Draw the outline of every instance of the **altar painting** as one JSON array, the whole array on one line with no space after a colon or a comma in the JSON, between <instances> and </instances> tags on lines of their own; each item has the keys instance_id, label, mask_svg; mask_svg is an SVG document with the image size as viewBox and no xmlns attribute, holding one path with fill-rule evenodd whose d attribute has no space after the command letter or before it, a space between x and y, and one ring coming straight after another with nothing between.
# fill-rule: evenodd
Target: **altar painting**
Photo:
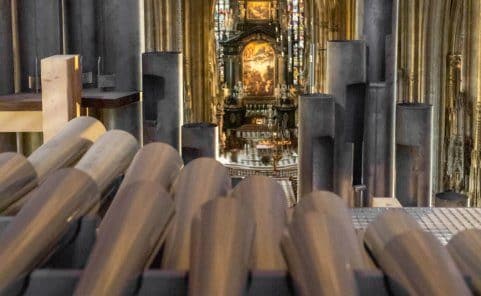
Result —
<instances>
[{"instance_id":1,"label":"altar painting","mask_svg":"<svg viewBox=\"0 0 481 296\"><path fill-rule=\"evenodd\" d=\"M271 7L270 6L270 1L248 1L247 4L247 19L252 20L269 20L270 18Z\"/></svg>"},{"instance_id":2,"label":"altar painting","mask_svg":"<svg viewBox=\"0 0 481 296\"><path fill-rule=\"evenodd\" d=\"M253 41L248 44L245 47L242 54L243 83L245 88L245 93L249 96L271 96L274 94L275 76L275 53L273 47L268 42L262 41Z\"/></svg>"}]
</instances>

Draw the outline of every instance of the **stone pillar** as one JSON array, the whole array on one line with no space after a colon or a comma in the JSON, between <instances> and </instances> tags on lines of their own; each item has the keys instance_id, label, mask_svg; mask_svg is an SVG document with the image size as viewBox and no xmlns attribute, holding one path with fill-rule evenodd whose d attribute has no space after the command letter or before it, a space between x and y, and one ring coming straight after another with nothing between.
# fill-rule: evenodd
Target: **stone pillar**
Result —
<instances>
[{"instance_id":1,"label":"stone pillar","mask_svg":"<svg viewBox=\"0 0 481 296\"><path fill-rule=\"evenodd\" d=\"M180 130L183 120L183 71L182 54L173 52L154 52L150 53L144 53L142 57L143 81L143 109L144 131L144 144L157 141L166 143L178 150L180 149Z\"/></svg>"},{"instance_id":2,"label":"stone pillar","mask_svg":"<svg viewBox=\"0 0 481 296\"><path fill-rule=\"evenodd\" d=\"M298 197L299 199L315 190L325 190L332 191L334 188L334 156L335 108L334 98L330 95L318 94L300 96L299 102L299 176Z\"/></svg>"},{"instance_id":3,"label":"stone pillar","mask_svg":"<svg viewBox=\"0 0 481 296\"><path fill-rule=\"evenodd\" d=\"M426 207L432 205L432 181L431 177L432 163L431 155L432 143L432 106L425 104L409 104L403 103L397 105L396 122L396 197L404 207L419 206Z\"/></svg>"},{"instance_id":4,"label":"stone pillar","mask_svg":"<svg viewBox=\"0 0 481 296\"><path fill-rule=\"evenodd\" d=\"M203 157L216 158L219 150L218 139L218 127L216 124L208 123L191 123L182 125L182 157L185 165L186 164L197 158Z\"/></svg>"},{"instance_id":5,"label":"stone pillar","mask_svg":"<svg viewBox=\"0 0 481 296\"><path fill-rule=\"evenodd\" d=\"M388 119L388 115L390 106L388 89L386 83L370 83L365 108L364 145L364 160L363 177L364 183L367 187L369 198L376 197L391 197L391 191L393 179L391 160L391 136L390 129L391 123Z\"/></svg>"},{"instance_id":6,"label":"stone pillar","mask_svg":"<svg viewBox=\"0 0 481 296\"><path fill-rule=\"evenodd\" d=\"M353 188L354 182L353 176L354 172L354 143L347 137L346 120L358 112L364 113L364 111L349 107L350 114L347 114L348 107L347 104L348 85L365 83L367 79L366 74L366 45L364 41L355 40L357 41L329 41L327 45L327 92L334 97L336 105L336 112L335 116L336 124L335 131L334 176L334 192L346 200L350 206L354 206L354 192Z\"/></svg>"}]
</instances>

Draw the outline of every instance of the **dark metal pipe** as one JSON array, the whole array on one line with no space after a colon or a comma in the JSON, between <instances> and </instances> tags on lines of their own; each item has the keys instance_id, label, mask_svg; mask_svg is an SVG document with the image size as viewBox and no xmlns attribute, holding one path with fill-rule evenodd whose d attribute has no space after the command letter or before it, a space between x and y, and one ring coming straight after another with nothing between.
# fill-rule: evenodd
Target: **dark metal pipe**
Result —
<instances>
[{"instance_id":1,"label":"dark metal pipe","mask_svg":"<svg viewBox=\"0 0 481 296\"><path fill-rule=\"evenodd\" d=\"M432 180L431 176L432 164L431 153L432 147L432 106L424 104L403 104L397 104L396 121L396 197L403 206L430 206L432 202Z\"/></svg>"},{"instance_id":2,"label":"dark metal pipe","mask_svg":"<svg viewBox=\"0 0 481 296\"><path fill-rule=\"evenodd\" d=\"M4 95L11 94L15 92L14 85L14 67L12 29L11 0L0 0L0 71L0 95Z\"/></svg>"},{"instance_id":3,"label":"dark metal pipe","mask_svg":"<svg viewBox=\"0 0 481 296\"><path fill-rule=\"evenodd\" d=\"M370 83L369 90L365 108L364 151L364 157L363 180L367 187L369 198L365 199L368 204L371 197L391 197L393 178L393 174L391 156L391 123L388 118L389 110L390 107L388 89L386 83Z\"/></svg>"},{"instance_id":4,"label":"dark metal pipe","mask_svg":"<svg viewBox=\"0 0 481 296\"><path fill-rule=\"evenodd\" d=\"M348 201L349 206L354 206L354 194L353 185L359 185L354 183L354 157L353 159L355 145L347 137L347 119L355 113L360 112L364 113L364 110L355 110L348 105L348 85L355 84L366 83L367 79L366 66L366 45L364 41L354 40L356 41L329 41L327 47L327 87L328 93L334 97L336 104L335 124L334 179L334 191ZM348 114L348 108L353 111Z\"/></svg>"},{"instance_id":5,"label":"dark metal pipe","mask_svg":"<svg viewBox=\"0 0 481 296\"><path fill-rule=\"evenodd\" d=\"M143 53L142 58L143 82L143 107L144 129L144 143L159 141L166 143L179 150L181 146L181 128L183 120L183 66L181 53L167 52L154 52L150 53Z\"/></svg>"},{"instance_id":6,"label":"dark metal pipe","mask_svg":"<svg viewBox=\"0 0 481 296\"><path fill-rule=\"evenodd\" d=\"M139 1L125 0L104 0L102 1L97 1L99 14L98 21L99 56L103 58L103 69L105 74L115 74L115 91L136 91L140 90L140 23Z\"/></svg>"},{"instance_id":7,"label":"dark metal pipe","mask_svg":"<svg viewBox=\"0 0 481 296\"><path fill-rule=\"evenodd\" d=\"M386 76L385 45L387 35L390 35L392 30L391 26L392 20L392 0L364 0L364 10L363 29L364 39L366 40L368 48L368 77L370 82L378 82L385 81Z\"/></svg>"},{"instance_id":8,"label":"dark metal pipe","mask_svg":"<svg viewBox=\"0 0 481 296\"><path fill-rule=\"evenodd\" d=\"M334 133L335 105L333 96L319 94L312 95L304 95L300 97L299 104L299 176L298 197L299 199L315 190L333 190L334 168L333 162L334 152Z\"/></svg>"},{"instance_id":9,"label":"dark metal pipe","mask_svg":"<svg viewBox=\"0 0 481 296\"><path fill-rule=\"evenodd\" d=\"M208 123L191 123L182 125L182 158L186 164L192 160L198 158L203 157L216 158L219 150L218 139L218 127L216 124Z\"/></svg>"},{"instance_id":10,"label":"dark metal pipe","mask_svg":"<svg viewBox=\"0 0 481 296\"><path fill-rule=\"evenodd\" d=\"M21 73L21 91L25 92L34 90L39 92L40 86L40 61L44 58L63 53L61 5L61 1L57 0L18 0L19 27Z\"/></svg>"}]
</instances>

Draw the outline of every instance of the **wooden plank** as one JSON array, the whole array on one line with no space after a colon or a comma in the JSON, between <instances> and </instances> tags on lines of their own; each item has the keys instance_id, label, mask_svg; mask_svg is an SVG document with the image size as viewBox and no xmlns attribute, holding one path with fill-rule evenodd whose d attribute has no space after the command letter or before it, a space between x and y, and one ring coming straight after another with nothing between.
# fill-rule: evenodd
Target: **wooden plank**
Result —
<instances>
[{"instance_id":1,"label":"wooden plank","mask_svg":"<svg viewBox=\"0 0 481 296\"><path fill-rule=\"evenodd\" d=\"M0 132L43 132L43 116L42 112L38 111L0 111Z\"/></svg>"},{"instance_id":2,"label":"wooden plank","mask_svg":"<svg viewBox=\"0 0 481 296\"><path fill-rule=\"evenodd\" d=\"M173 228L167 239L162 263L162 267L166 269L183 270L189 270L190 264L191 230L193 218L198 212L204 203L220 196L227 196L228 192L231 188L231 180L228 174L228 170L216 160L208 158L200 158L191 162L183 168L174 186L173 190L176 207L176 216L174 217Z\"/></svg>"},{"instance_id":3,"label":"wooden plank","mask_svg":"<svg viewBox=\"0 0 481 296\"><path fill-rule=\"evenodd\" d=\"M98 237L77 287L74 295L122 295L128 284L135 280L148 266L149 258L157 253L169 223L174 214L174 201L161 184L153 182L134 182L120 189L115 198L115 202L108 210L99 227Z\"/></svg>"},{"instance_id":4,"label":"wooden plank","mask_svg":"<svg viewBox=\"0 0 481 296\"><path fill-rule=\"evenodd\" d=\"M0 263L0 293L19 277L29 273L55 250L56 245L72 223L84 213L93 204L98 200L99 196L96 184L87 174L75 169L70 168L59 170L48 177L43 184L33 191L31 197L17 215L10 223L0 236Z\"/></svg>"},{"instance_id":5,"label":"wooden plank","mask_svg":"<svg viewBox=\"0 0 481 296\"><path fill-rule=\"evenodd\" d=\"M45 142L57 134L67 122L77 116L77 109L80 105L82 85L81 82L81 73L79 56L75 55L56 55L41 60L42 94L42 105L44 140Z\"/></svg>"},{"instance_id":6,"label":"wooden plank","mask_svg":"<svg viewBox=\"0 0 481 296\"><path fill-rule=\"evenodd\" d=\"M286 264L280 248L280 243L286 222L287 199L283 190L279 183L271 178L260 176L252 176L245 179L233 189L231 196L238 198L245 204L253 215L253 218L256 224L256 234L253 247L251 268L254 270L286 270Z\"/></svg>"},{"instance_id":7,"label":"wooden plank","mask_svg":"<svg viewBox=\"0 0 481 296\"><path fill-rule=\"evenodd\" d=\"M37 175L34 168L30 163L23 155L15 153L8 152L0 154L0 213L6 208L18 199L20 198L32 189L37 185Z\"/></svg>"},{"instance_id":8,"label":"wooden plank","mask_svg":"<svg viewBox=\"0 0 481 296\"><path fill-rule=\"evenodd\" d=\"M32 153L28 158L29 162L33 165L37 173L39 180L41 180L54 170L71 165L78 161L80 158L98 138L106 132L105 128L101 122L91 117L78 117L68 122L58 133Z\"/></svg>"},{"instance_id":9,"label":"wooden plank","mask_svg":"<svg viewBox=\"0 0 481 296\"><path fill-rule=\"evenodd\" d=\"M118 130L112 130L105 133L96 141L75 166L78 169L88 174L96 183L99 188L100 192L103 192L109 187L113 181L127 170L138 149L138 142L132 135L124 131Z\"/></svg>"},{"instance_id":10,"label":"wooden plank","mask_svg":"<svg viewBox=\"0 0 481 296\"><path fill-rule=\"evenodd\" d=\"M249 268L249 261L255 230L255 225L252 215L240 200L231 198L218 198L208 202L204 205L193 223L191 256L192 262L189 279L189 295L207 295L211 296L236 295L245 295Z\"/></svg>"},{"instance_id":11,"label":"wooden plank","mask_svg":"<svg viewBox=\"0 0 481 296\"><path fill-rule=\"evenodd\" d=\"M42 111L42 101L40 93L18 93L16 94L12 94L8 95L0 96L0 111Z\"/></svg>"},{"instance_id":12,"label":"wooden plank","mask_svg":"<svg viewBox=\"0 0 481 296\"><path fill-rule=\"evenodd\" d=\"M468 275L471 279L471 286L477 295L481 295L481 229L470 229L458 233L450 240L447 246L447 249L460 270L464 275Z\"/></svg>"},{"instance_id":13,"label":"wooden plank","mask_svg":"<svg viewBox=\"0 0 481 296\"><path fill-rule=\"evenodd\" d=\"M97 108L101 109L106 108L117 108L131 104L140 101L140 92L115 92L107 91L109 92L102 91L95 89L85 89L82 94L81 106L85 108Z\"/></svg>"}]
</instances>

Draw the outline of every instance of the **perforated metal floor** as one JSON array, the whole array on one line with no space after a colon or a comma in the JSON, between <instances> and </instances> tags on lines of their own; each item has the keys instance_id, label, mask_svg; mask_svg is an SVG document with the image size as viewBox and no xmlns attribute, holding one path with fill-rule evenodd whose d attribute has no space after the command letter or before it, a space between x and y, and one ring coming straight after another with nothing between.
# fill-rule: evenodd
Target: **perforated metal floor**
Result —
<instances>
[{"instance_id":1,"label":"perforated metal floor","mask_svg":"<svg viewBox=\"0 0 481 296\"><path fill-rule=\"evenodd\" d=\"M440 240L442 244L446 244L457 232L467 229L476 228L481 229L481 208L403 208L419 222L423 229L432 233ZM378 214L388 209L378 208L360 208L358 209L352 209L352 216L355 228L358 229L365 229L369 223L375 219Z\"/></svg>"}]
</instances>

